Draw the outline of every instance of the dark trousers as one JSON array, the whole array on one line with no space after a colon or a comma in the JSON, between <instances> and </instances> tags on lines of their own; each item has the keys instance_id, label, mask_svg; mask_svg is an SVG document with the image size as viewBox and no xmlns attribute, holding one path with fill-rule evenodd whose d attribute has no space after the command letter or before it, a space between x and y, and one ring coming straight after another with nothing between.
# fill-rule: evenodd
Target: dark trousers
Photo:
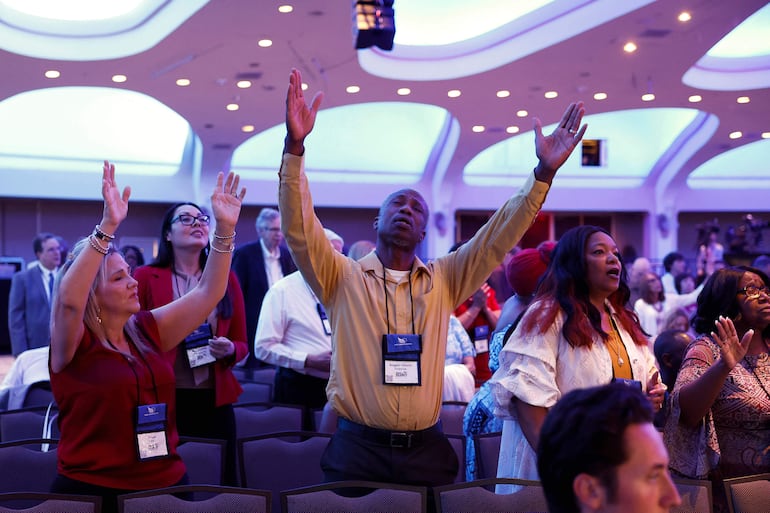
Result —
<instances>
[{"instance_id":1,"label":"dark trousers","mask_svg":"<svg viewBox=\"0 0 770 513\"><path fill-rule=\"evenodd\" d=\"M321 464L326 482L349 480L363 480L429 487L428 500L432 505L432 487L450 484L455 480L459 465L457 455L441 429L440 423L433 427L421 432L412 432L412 436L393 433L356 424L341 417L338 421L338 427L322 457Z\"/></svg>"},{"instance_id":2,"label":"dark trousers","mask_svg":"<svg viewBox=\"0 0 770 513\"><path fill-rule=\"evenodd\" d=\"M215 391L211 389L183 389L176 389L177 427L180 436L207 438L223 440L226 442L225 453L224 484L228 486L237 486L235 462L236 444L236 432L235 417L232 405L228 404L219 407L215 407Z\"/></svg>"},{"instance_id":3,"label":"dark trousers","mask_svg":"<svg viewBox=\"0 0 770 513\"><path fill-rule=\"evenodd\" d=\"M56 493L80 495L90 495L102 497L101 513L118 513L117 496L138 491L104 487L76 480L58 474L51 488L51 492ZM180 481L171 486L184 485L189 484L189 479L186 473L180 480ZM193 498L187 494L180 494L180 498L188 500Z\"/></svg>"},{"instance_id":4,"label":"dark trousers","mask_svg":"<svg viewBox=\"0 0 770 513\"><path fill-rule=\"evenodd\" d=\"M274 402L279 403L300 405L306 408L303 417L303 429L310 431L315 429L313 418L311 410L322 408L327 401L326 388L329 380L299 373L291 369L278 367L274 381Z\"/></svg>"}]
</instances>

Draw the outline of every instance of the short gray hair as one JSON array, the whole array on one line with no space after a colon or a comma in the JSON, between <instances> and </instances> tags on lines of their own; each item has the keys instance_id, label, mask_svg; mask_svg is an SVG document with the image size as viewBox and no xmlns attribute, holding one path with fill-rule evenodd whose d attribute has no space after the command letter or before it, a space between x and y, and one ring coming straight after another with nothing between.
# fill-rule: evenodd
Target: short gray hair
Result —
<instances>
[{"instance_id":1,"label":"short gray hair","mask_svg":"<svg viewBox=\"0 0 770 513\"><path fill-rule=\"evenodd\" d=\"M257 217L255 225L257 230L259 230L261 225L272 221L280 216L279 211L273 208L265 207L260 212Z\"/></svg>"}]
</instances>

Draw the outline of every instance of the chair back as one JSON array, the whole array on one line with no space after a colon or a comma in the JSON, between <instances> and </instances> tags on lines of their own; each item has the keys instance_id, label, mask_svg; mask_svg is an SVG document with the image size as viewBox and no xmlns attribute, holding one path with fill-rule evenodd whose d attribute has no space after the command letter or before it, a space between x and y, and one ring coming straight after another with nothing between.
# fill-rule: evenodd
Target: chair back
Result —
<instances>
[{"instance_id":1,"label":"chair back","mask_svg":"<svg viewBox=\"0 0 770 513\"><path fill-rule=\"evenodd\" d=\"M744 477L724 479L724 483L727 500L730 513L753 513L766 512L770 510L770 473L764 473Z\"/></svg>"},{"instance_id":2,"label":"chair back","mask_svg":"<svg viewBox=\"0 0 770 513\"><path fill-rule=\"evenodd\" d=\"M438 513L466 513L472 511L476 511L488 513L529 512L548 512L546 500L540 482L527 480L504 478L492 478L448 485L434 488L436 507ZM518 492L507 494L497 494L494 490L497 485L515 486L519 488Z\"/></svg>"},{"instance_id":3,"label":"chair back","mask_svg":"<svg viewBox=\"0 0 770 513\"><path fill-rule=\"evenodd\" d=\"M270 513L271 495L269 491L222 486L200 485L184 485L132 493L118 496L118 513L204 513L217 512L240 513Z\"/></svg>"},{"instance_id":4,"label":"chair back","mask_svg":"<svg viewBox=\"0 0 770 513\"><path fill-rule=\"evenodd\" d=\"M473 436L476 453L477 479L489 479L497 476L498 461L499 457L502 434L502 432L486 433Z\"/></svg>"},{"instance_id":5,"label":"chair back","mask_svg":"<svg viewBox=\"0 0 770 513\"><path fill-rule=\"evenodd\" d=\"M46 438L59 438L58 424L56 420L59 411L54 407L38 406L23 409L0 412L0 443L9 442L20 440Z\"/></svg>"},{"instance_id":6,"label":"chair back","mask_svg":"<svg viewBox=\"0 0 770 513\"><path fill-rule=\"evenodd\" d=\"M177 451L185 464L191 485L224 485L225 448L227 441L213 439L186 437L182 436L179 440Z\"/></svg>"},{"instance_id":7,"label":"chair back","mask_svg":"<svg viewBox=\"0 0 770 513\"><path fill-rule=\"evenodd\" d=\"M0 468L8 470L3 472L3 477L0 481L0 492L48 492L57 474L57 461L56 440L44 439L35 439L10 442L0 444ZM41 451L41 447L47 447L51 450Z\"/></svg>"},{"instance_id":8,"label":"chair back","mask_svg":"<svg viewBox=\"0 0 770 513\"><path fill-rule=\"evenodd\" d=\"M443 430L445 434L463 435L463 419L467 404L466 402L458 401L443 401L441 407L439 417L441 421Z\"/></svg>"},{"instance_id":9,"label":"chair back","mask_svg":"<svg viewBox=\"0 0 770 513\"><path fill-rule=\"evenodd\" d=\"M690 513L694 512L703 513L713 513L712 483L708 480L698 480L675 477L672 479L681 497L681 505L670 508L671 513Z\"/></svg>"},{"instance_id":10,"label":"chair back","mask_svg":"<svg viewBox=\"0 0 770 513\"><path fill-rule=\"evenodd\" d=\"M331 403L327 402L321 411L320 416L316 417L317 421L316 426L316 432L332 434L336 432L338 416L335 410L332 408Z\"/></svg>"},{"instance_id":11,"label":"chair back","mask_svg":"<svg viewBox=\"0 0 770 513\"><path fill-rule=\"evenodd\" d=\"M256 402L268 402L272 401L272 384L249 382L242 382L241 384L243 391L235 404L251 403Z\"/></svg>"},{"instance_id":12,"label":"chair back","mask_svg":"<svg viewBox=\"0 0 770 513\"><path fill-rule=\"evenodd\" d=\"M281 511L285 513L353 513L363 512L372 513L423 513L427 511L427 491L425 487L363 481L344 481L281 491Z\"/></svg>"},{"instance_id":13,"label":"chair back","mask_svg":"<svg viewBox=\"0 0 770 513\"><path fill-rule=\"evenodd\" d=\"M13 492L11 493L0 493L0 513L18 513L22 511L26 513L101 513L102 498L98 496L67 494L59 494L44 492Z\"/></svg>"},{"instance_id":14,"label":"chair back","mask_svg":"<svg viewBox=\"0 0 770 513\"><path fill-rule=\"evenodd\" d=\"M273 511L280 511L280 491L323 483L323 473L320 466L321 457L329 442L331 435L321 433L294 431L295 432L275 433L238 440L238 456L240 472L240 483L243 487L270 490L273 494Z\"/></svg>"},{"instance_id":15,"label":"chair back","mask_svg":"<svg viewBox=\"0 0 770 513\"><path fill-rule=\"evenodd\" d=\"M296 405L277 405L272 403L259 402L255 403L246 403L233 405L236 425L236 437L240 439L269 433L302 430L303 407Z\"/></svg>"}]
</instances>

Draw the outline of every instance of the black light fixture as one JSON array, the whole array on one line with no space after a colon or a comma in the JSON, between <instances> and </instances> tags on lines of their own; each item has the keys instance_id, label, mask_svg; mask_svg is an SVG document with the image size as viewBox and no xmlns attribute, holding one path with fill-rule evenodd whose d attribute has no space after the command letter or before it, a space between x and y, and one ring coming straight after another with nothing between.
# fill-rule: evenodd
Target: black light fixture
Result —
<instances>
[{"instance_id":1,"label":"black light fixture","mask_svg":"<svg viewBox=\"0 0 770 513\"><path fill-rule=\"evenodd\" d=\"M361 49L375 46L387 51L392 50L395 33L395 24L393 4L393 0L354 0L354 23L355 49Z\"/></svg>"}]
</instances>

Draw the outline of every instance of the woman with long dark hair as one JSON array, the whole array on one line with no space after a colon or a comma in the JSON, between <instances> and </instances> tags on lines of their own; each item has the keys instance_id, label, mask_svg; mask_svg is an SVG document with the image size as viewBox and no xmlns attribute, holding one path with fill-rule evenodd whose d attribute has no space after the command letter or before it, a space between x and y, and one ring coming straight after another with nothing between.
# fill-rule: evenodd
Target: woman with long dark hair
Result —
<instances>
[{"instance_id":1,"label":"woman with long dark hair","mask_svg":"<svg viewBox=\"0 0 770 513\"><path fill-rule=\"evenodd\" d=\"M504 418L498 476L538 480L535 454L541 426L548 410L562 395L574 389L600 385L619 380L645 390L655 409L660 409L665 389L659 381L654 358L635 316L626 306L630 292L626 282L626 276L615 241L606 230L595 226L580 226L567 231L559 240L551 256L551 261L538 287L535 297L500 354L500 367L493 378L493 389L496 401L496 414Z\"/></svg>"},{"instance_id":2,"label":"woman with long dark hair","mask_svg":"<svg viewBox=\"0 0 770 513\"><path fill-rule=\"evenodd\" d=\"M727 511L721 479L770 472L770 278L756 268L742 266L718 270L707 280L698 300L697 310L692 324L699 336L687 349L672 394L671 411L665 429L665 438L671 457L670 467L683 476L700 479L710 478L713 483L716 511Z\"/></svg>"},{"instance_id":3,"label":"woman with long dark hair","mask_svg":"<svg viewBox=\"0 0 770 513\"><path fill-rule=\"evenodd\" d=\"M235 275L231 270L225 294L208 314L205 321L185 336L184 341L165 355L176 375L177 423L180 435L226 440L225 481L227 485L235 485L235 421L232 405L243 390L232 372L233 365L247 356L246 329L243 295ZM210 217L194 203L177 203L167 210L162 220L158 256L152 263L135 271L135 277L139 283L139 299L143 309L156 308L183 296L195 287L207 264L210 249L209 236Z\"/></svg>"}]
</instances>

